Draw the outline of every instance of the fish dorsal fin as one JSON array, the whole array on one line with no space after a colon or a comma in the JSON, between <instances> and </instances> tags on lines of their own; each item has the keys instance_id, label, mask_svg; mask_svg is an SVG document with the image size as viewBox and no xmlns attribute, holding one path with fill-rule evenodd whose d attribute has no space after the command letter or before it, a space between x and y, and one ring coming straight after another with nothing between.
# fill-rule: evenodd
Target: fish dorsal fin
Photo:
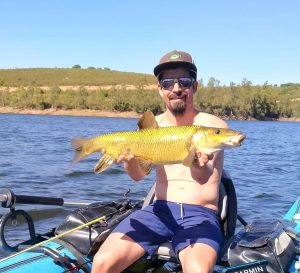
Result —
<instances>
[{"instance_id":1,"label":"fish dorsal fin","mask_svg":"<svg viewBox=\"0 0 300 273\"><path fill-rule=\"evenodd\" d=\"M94 168L94 172L97 174L101 173L102 172L106 169L112 165L116 158L108 154L104 154L97 163Z\"/></svg>"},{"instance_id":2,"label":"fish dorsal fin","mask_svg":"<svg viewBox=\"0 0 300 273\"><path fill-rule=\"evenodd\" d=\"M148 160L146 160L138 159L139 164L141 168L145 174L146 175L148 175L150 172L152 168L152 162Z\"/></svg>"},{"instance_id":3,"label":"fish dorsal fin","mask_svg":"<svg viewBox=\"0 0 300 273\"><path fill-rule=\"evenodd\" d=\"M191 149L186 157L183 159L182 164L187 167L190 167L192 164L195 158L195 149Z\"/></svg>"},{"instance_id":4,"label":"fish dorsal fin","mask_svg":"<svg viewBox=\"0 0 300 273\"><path fill-rule=\"evenodd\" d=\"M159 127L154 115L151 111L146 111L142 116L140 119L137 124L139 128L139 130L142 130L148 128L157 128Z\"/></svg>"}]
</instances>

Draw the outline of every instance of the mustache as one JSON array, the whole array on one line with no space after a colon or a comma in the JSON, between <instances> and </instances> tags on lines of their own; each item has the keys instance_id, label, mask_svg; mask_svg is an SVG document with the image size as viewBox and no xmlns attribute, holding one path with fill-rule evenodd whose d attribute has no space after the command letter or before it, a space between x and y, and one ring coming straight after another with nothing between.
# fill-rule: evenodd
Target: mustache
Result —
<instances>
[{"instance_id":1,"label":"mustache","mask_svg":"<svg viewBox=\"0 0 300 273\"><path fill-rule=\"evenodd\" d=\"M186 94L182 92L178 94L174 93L171 94L167 97L170 99L182 99L187 97L187 94Z\"/></svg>"}]
</instances>

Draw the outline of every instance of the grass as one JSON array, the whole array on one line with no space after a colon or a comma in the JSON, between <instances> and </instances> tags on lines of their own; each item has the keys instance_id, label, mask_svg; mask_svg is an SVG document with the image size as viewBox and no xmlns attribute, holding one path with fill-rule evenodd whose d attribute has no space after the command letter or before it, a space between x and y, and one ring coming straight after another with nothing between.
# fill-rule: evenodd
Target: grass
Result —
<instances>
[{"instance_id":1,"label":"grass","mask_svg":"<svg viewBox=\"0 0 300 273\"><path fill-rule=\"evenodd\" d=\"M92 86L115 85L131 84L134 85L147 85L156 83L154 76L145 74L114 71L99 69L81 69L59 68L34 68L32 69L0 69L0 85L12 87L29 86Z\"/></svg>"}]
</instances>

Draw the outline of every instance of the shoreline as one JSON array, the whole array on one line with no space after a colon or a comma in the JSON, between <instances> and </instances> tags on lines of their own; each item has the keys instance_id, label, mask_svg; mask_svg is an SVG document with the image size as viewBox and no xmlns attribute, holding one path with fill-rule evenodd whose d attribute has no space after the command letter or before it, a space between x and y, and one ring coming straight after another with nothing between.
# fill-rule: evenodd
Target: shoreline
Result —
<instances>
[{"instance_id":1,"label":"shoreline","mask_svg":"<svg viewBox=\"0 0 300 273\"><path fill-rule=\"evenodd\" d=\"M37 115L43 115L64 116L83 116L90 117L88 116L95 117L115 117L134 118L138 118L142 115L140 114L132 111L128 112L106 111L102 110L92 110L86 109L82 110L78 109L67 110L59 109L47 109L43 110L29 109L16 109L12 107L0 107L0 114L16 114Z\"/></svg>"},{"instance_id":2,"label":"shoreline","mask_svg":"<svg viewBox=\"0 0 300 273\"><path fill-rule=\"evenodd\" d=\"M83 109L85 110L75 109L70 110L54 109L39 110L33 109L16 109L12 107L0 107L0 114L15 114L38 115L44 115L63 116L67 116L100 117L109 117L132 118L140 118L142 114L134 112L135 111L123 112L113 111L95 110ZM300 117L294 117L290 118L281 118L274 121L285 121L300 122ZM231 120L229 119L223 119L226 120Z\"/></svg>"}]
</instances>

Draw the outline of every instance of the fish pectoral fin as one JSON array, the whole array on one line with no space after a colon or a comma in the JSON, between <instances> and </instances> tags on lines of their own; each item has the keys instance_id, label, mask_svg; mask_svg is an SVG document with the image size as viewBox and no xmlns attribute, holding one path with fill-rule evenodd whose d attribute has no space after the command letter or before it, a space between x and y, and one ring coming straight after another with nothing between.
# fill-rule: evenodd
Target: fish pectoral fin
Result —
<instances>
[{"instance_id":1,"label":"fish pectoral fin","mask_svg":"<svg viewBox=\"0 0 300 273\"><path fill-rule=\"evenodd\" d=\"M104 154L97 163L94 168L94 172L97 174L101 173L102 172L112 165L116 158L108 154Z\"/></svg>"},{"instance_id":2,"label":"fish pectoral fin","mask_svg":"<svg viewBox=\"0 0 300 273\"><path fill-rule=\"evenodd\" d=\"M139 128L139 130L142 130L148 128L159 128L158 124L153 113L150 111L146 111L142 116L138 122L137 124Z\"/></svg>"},{"instance_id":3,"label":"fish pectoral fin","mask_svg":"<svg viewBox=\"0 0 300 273\"><path fill-rule=\"evenodd\" d=\"M145 174L146 175L148 175L150 172L152 168L152 162L148 160L146 160L138 159L139 164L141 168Z\"/></svg>"},{"instance_id":4,"label":"fish pectoral fin","mask_svg":"<svg viewBox=\"0 0 300 273\"><path fill-rule=\"evenodd\" d=\"M195 149L191 149L186 157L183 159L182 164L185 166L190 167L192 164L195 158Z\"/></svg>"}]
</instances>

